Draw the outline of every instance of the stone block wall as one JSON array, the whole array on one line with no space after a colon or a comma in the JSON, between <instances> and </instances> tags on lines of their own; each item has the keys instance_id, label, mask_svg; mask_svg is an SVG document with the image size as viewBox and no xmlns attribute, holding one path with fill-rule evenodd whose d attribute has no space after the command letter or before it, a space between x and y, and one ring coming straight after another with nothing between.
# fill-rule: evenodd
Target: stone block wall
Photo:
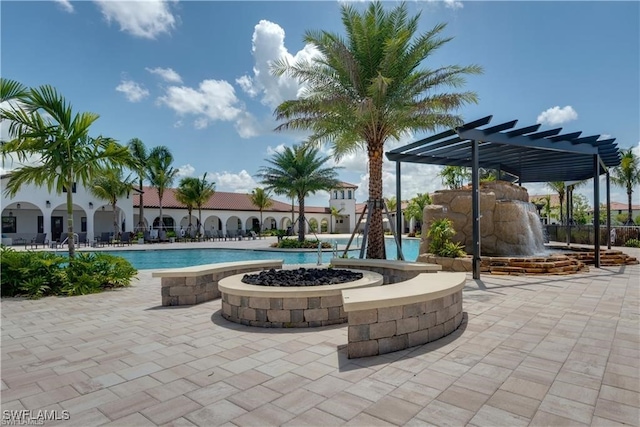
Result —
<instances>
[{"instance_id":1,"label":"stone block wall","mask_svg":"<svg viewBox=\"0 0 640 427\"><path fill-rule=\"evenodd\" d=\"M353 259L353 263L349 263L349 259L340 260L340 264L335 267L337 268L356 269L370 271L380 274L383 278L383 285L385 285L402 282L412 279L423 273L434 273L438 270L432 268L421 270L403 270L399 268L374 266L371 266L361 263L359 259ZM404 261L398 261L399 263L406 264Z\"/></svg>"},{"instance_id":2,"label":"stone block wall","mask_svg":"<svg viewBox=\"0 0 640 427\"><path fill-rule=\"evenodd\" d=\"M222 293L222 316L227 320L249 326L286 328L317 327L347 322L347 315L343 309L342 296L339 289L335 295L312 297L255 297L234 295L226 293Z\"/></svg>"},{"instance_id":3,"label":"stone block wall","mask_svg":"<svg viewBox=\"0 0 640 427\"><path fill-rule=\"evenodd\" d=\"M397 306L348 312L348 358L354 358L372 356L393 352L434 341L450 334L458 328L463 319L462 304L462 290L433 300Z\"/></svg>"},{"instance_id":4,"label":"stone block wall","mask_svg":"<svg viewBox=\"0 0 640 427\"><path fill-rule=\"evenodd\" d=\"M219 280L229 276L268 269L273 267L248 267L242 268L190 277L161 277L161 284L162 306L169 306L192 305L212 300L221 296L218 287Z\"/></svg>"}]
</instances>

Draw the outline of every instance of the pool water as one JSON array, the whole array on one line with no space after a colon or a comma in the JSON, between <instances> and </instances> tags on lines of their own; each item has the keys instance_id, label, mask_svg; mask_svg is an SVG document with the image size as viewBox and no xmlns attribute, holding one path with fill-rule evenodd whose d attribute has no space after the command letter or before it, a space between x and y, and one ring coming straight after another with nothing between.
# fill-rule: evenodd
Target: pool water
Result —
<instances>
[{"instance_id":1,"label":"pool water","mask_svg":"<svg viewBox=\"0 0 640 427\"><path fill-rule=\"evenodd\" d=\"M111 251L109 253L125 258L137 269L148 269L175 268L214 263L250 260L283 259L285 264L315 264L318 260L318 252L291 252L256 250L230 249L210 249L131 250ZM419 245L419 239L402 239L403 253L406 261L415 261L418 255ZM396 259L396 246L393 239L386 238L385 245L388 259ZM334 253L330 252L322 252L322 264L329 264ZM346 245L348 239L323 239L331 243L335 241L340 245ZM359 257L359 250L350 249L349 256L354 257ZM354 240L351 246L353 248L357 242ZM338 256L342 256L342 251L338 251Z\"/></svg>"}]
</instances>

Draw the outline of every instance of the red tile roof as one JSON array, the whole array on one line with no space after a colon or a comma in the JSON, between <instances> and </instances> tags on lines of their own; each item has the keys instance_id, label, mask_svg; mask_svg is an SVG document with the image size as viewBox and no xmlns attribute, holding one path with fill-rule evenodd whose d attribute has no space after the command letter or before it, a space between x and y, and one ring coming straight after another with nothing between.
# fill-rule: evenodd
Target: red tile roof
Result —
<instances>
[{"instance_id":1,"label":"red tile roof","mask_svg":"<svg viewBox=\"0 0 640 427\"><path fill-rule=\"evenodd\" d=\"M251 203L251 195L246 193L236 193L216 191L214 194L203 207L204 210L228 210L251 211L260 211L257 207ZM159 207L159 200L157 190L152 187L143 187L144 193L143 198L145 207ZM171 188L165 190L162 203L163 208L185 208L185 206L176 200L175 193L175 189ZM272 199L273 205L266 211L275 212L291 212L291 204ZM329 213L329 208L323 207L305 206L305 213ZM140 203L140 195L136 193L133 196L133 203L134 207L138 207Z\"/></svg>"},{"instance_id":2,"label":"red tile roof","mask_svg":"<svg viewBox=\"0 0 640 427\"><path fill-rule=\"evenodd\" d=\"M350 188L357 189L358 187L357 185L341 181L336 187L337 188Z\"/></svg>"}]
</instances>

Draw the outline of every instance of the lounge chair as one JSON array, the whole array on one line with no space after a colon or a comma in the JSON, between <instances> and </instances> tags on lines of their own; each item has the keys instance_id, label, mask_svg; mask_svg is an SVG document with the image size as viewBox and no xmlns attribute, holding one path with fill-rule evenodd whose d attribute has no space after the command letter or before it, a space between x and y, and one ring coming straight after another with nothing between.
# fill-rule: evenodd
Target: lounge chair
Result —
<instances>
[{"instance_id":1,"label":"lounge chair","mask_svg":"<svg viewBox=\"0 0 640 427\"><path fill-rule=\"evenodd\" d=\"M87 233L85 232L81 232L79 233L78 234L78 246L82 245L87 246L88 246L87 237Z\"/></svg>"},{"instance_id":2,"label":"lounge chair","mask_svg":"<svg viewBox=\"0 0 640 427\"><path fill-rule=\"evenodd\" d=\"M164 230L159 230L158 233L158 240L161 242L167 241L168 240L167 236L167 232Z\"/></svg>"},{"instance_id":3,"label":"lounge chair","mask_svg":"<svg viewBox=\"0 0 640 427\"><path fill-rule=\"evenodd\" d=\"M252 230L250 232L250 237L254 240L256 240L257 236L256 232Z\"/></svg>"},{"instance_id":4,"label":"lounge chair","mask_svg":"<svg viewBox=\"0 0 640 427\"><path fill-rule=\"evenodd\" d=\"M46 246L48 243L48 239L46 239L46 234L48 233L37 233L37 234L31 241L31 248L35 248L37 249L39 245Z\"/></svg>"},{"instance_id":5,"label":"lounge chair","mask_svg":"<svg viewBox=\"0 0 640 427\"><path fill-rule=\"evenodd\" d=\"M99 239L97 242L99 246L110 245L111 245L111 233L109 232L101 232L101 234Z\"/></svg>"}]
</instances>

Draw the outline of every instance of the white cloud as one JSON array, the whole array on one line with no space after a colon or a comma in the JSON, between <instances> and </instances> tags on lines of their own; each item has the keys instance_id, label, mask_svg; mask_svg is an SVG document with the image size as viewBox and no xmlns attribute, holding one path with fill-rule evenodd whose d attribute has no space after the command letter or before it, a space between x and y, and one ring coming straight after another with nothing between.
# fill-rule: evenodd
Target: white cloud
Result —
<instances>
[{"instance_id":1,"label":"white cloud","mask_svg":"<svg viewBox=\"0 0 640 427\"><path fill-rule=\"evenodd\" d=\"M116 87L116 91L123 93L129 102L138 102L144 99L149 95L149 91L139 84L131 80L125 79Z\"/></svg>"},{"instance_id":2,"label":"white cloud","mask_svg":"<svg viewBox=\"0 0 640 427\"><path fill-rule=\"evenodd\" d=\"M632 148L632 152L637 156L640 157L640 140L637 145Z\"/></svg>"},{"instance_id":3,"label":"white cloud","mask_svg":"<svg viewBox=\"0 0 640 427\"><path fill-rule=\"evenodd\" d=\"M175 128L179 128L183 126L183 121L181 120L179 120L175 122L173 126Z\"/></svg>"},{"instance_id":4,"label":"white cloud","mask_svg":"<svg viewBox=\"0 0 640 427\"><path fill-rule=\"evenodd\" d=\"M155 39L159 34L168 33L175 27L176 18L171 11L174 1L154 0L130 1L94 0L108 24L115 20L120 26L121 31L127 32L135 36L150 39Z\"/></svg>"},{"instance_id":5,"label":"white cloud","mask_svg":"<svg viewBox=\"0 0 640 427\"><path fill-rule=\"evenodd\" d=\"M172 83L182 83L182 79L180 75L171 68L165 68L157 67L155 68L144 68L149 72L157 75L167 82Z\"/></svg>"},{"instance_id":6,"label":"white cloud","mask_svg":"<svg viewBox=\"0 0 640 427\"><path fill-rule=\"evenodd\" d=\"M612 138L612 135L607 134L603 134L597 139L600 140L606 140Z\"/></svg>"},{"instance_id":7,"label":"white cloud","mask_svg":"<svg viewBox=\"0 0 640 427\"><path fill-rule=\"evenodd\" d=\"M194 175L195 169L192 165L188 164L180 166L176 169L178 169L177 177L179 178L186 177L190 177Z\"/></svg>"},{"instance_id":8,"label":"white cloud","mask_svg":"<svg viewBox=\"0 0 640 427\"><path fill-rule=\"evenodd\" d=\"M301 88L296 79L285 76L276 77L271 74L270 69L272 62L277 59L284 58L291 63L299 60L310 59L321 54L315 47L308 45L294 55L290 54L284 45L285 31L277 24L266 20L262 20L255 26L252 41L252 50L255 62L253 69L253 76L243 75L235 81L245 93L252 97L262 94L261 103L273 109L285 100L294 99L298 97Z\"/></svg>"},{"instance_id":9,"label":"white cloud","mask_svg":"<svg viewBox=\"0 0 640 427\"><path fill-rule=\"evenodd\" d=\"M444 0L445 6L445 7L453 9L459 9L463 8L463 4L461 1L453 0Z\"/></svg>"},{"instance_id":10,"label":"white cloud","mask_svg":"<svg viewBox=\"0 0 640 427\"><path fill-rule=\"evenodd\" d=\"M235 94L234 88L227 82L223 80L203 80L197 88L193 88L184 86L171 86L167 88L164 96L158 98L158 102L167 106L180 115L193 115L197 116L197 124L206 126L211 121L221 120L222 121L234 121L240 114L242 109L238 108L239 101Z\"/></svg>"},{"instance_id":11,"label":"white cloud","mask_svg":"<svg viewBox=\"0 0 640 427\"><path fill-rule=\"evenodd\" d=\"M194 121L194 127L197 129L203 129L207 127L209 123L207 119L203 117L199 118Z\"/></svg>"},{"instance_id":12,"label":"white cloud","mask_svg":"<svg viewBox=\"0 0 640 427\"><path fill-rule=\"evenodd\" d=\"M210 173L211 180L215 182L217 191L244 193L250 193L255 188L259 186L259 185L254 179L245 169L236 174L226 171L221 173L215 172Z\"/></svg>"},{"instance_id":13,"label":"white cloud","mask_svg":"<svg viewBox=\"0 0 640 427\"><path fill-rule=\"evenodd\" d=\"M261 125L257 121L254 116L247 112L242 112L238 117L235 122L234 126L240 137L247 139L261 134L263 130Z\"/></svg>"},{"instance_id":14,"label":"white cloud","mask_svg":"<svg viewBox=\"0 0 640 427\"><path fill-rule=\"evenodd\" d=\"M74 8L70 1L68 0L54 0L60 7L60 8L69 13L73 13L74 12Z\"/></svg>"},{"instance_id":15,"label":"white cloud","mask_svg":"<svg viewBox=\"0 0 640 427\"><path fill-rule=\"evenodd\" d=\"M545 124L550 125L556 125L575 120L579 117L577 113L571 106L566 106L562 108L555 106L544 111L539 115L537 119L537 123Z\"/></svg>"},{"instance_id":16,"label":"white cloud","mask_svg":"<svg viewBox=\"0 0 640 427\"><path fill-rule=\"evenodd\" d=\"M269 156L272 156L277 153L281 153L283 152L285 148L285 144L279 144L279 145L274 148L275 147L268 146L266 150L266 154Z\"/></svg>"}]
</instances>

